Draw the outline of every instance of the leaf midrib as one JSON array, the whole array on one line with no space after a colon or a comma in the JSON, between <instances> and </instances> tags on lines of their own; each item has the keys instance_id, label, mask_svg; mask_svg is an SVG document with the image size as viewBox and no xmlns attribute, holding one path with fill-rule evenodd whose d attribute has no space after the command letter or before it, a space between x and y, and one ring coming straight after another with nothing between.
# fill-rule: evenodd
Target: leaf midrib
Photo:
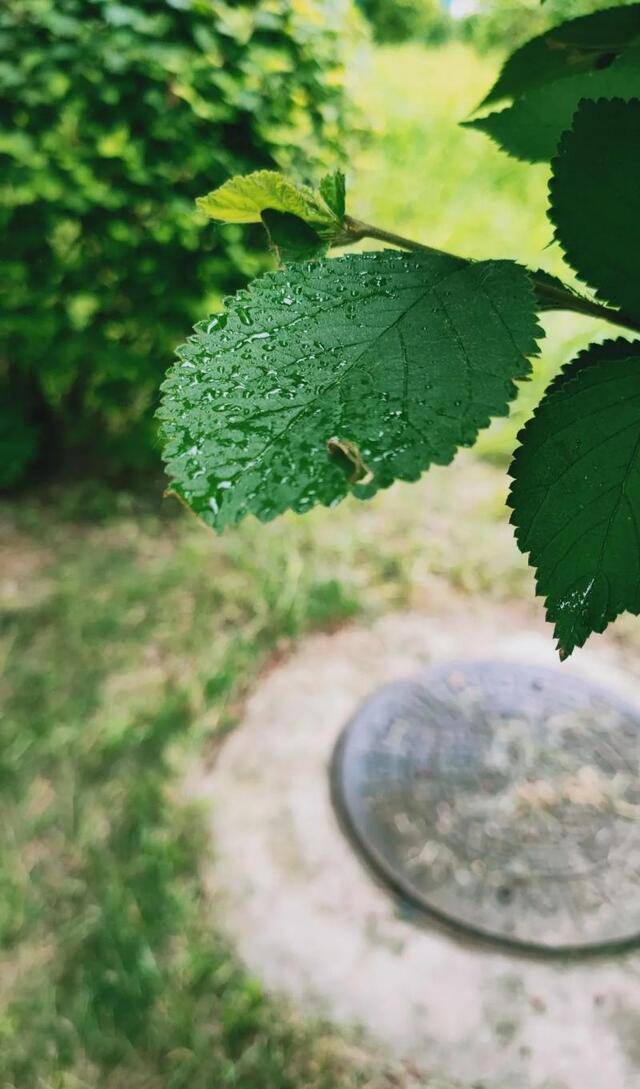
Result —
<instances>
[{"instance_id":1,"label":"leaf midrib","mask_svg":"<svg viewBox=\"0 0 640 1089\"><path fill-rule=\"evenodd\" d=\"M212 354L219 356L237 351L253 341L255 334L249 334L245 339L232 344L212 348ZM280 325L275 325L269 330L269 334L277 334L286 330L298 322L306 320L311 314L310 310L306 310L294 318ZM346 299L338 299L328 306L320 307L313 311L313 317L331 312L346 305ZM434 282L435 287L450 276L467 269L472 262L465 261L462 265L448 273L439 280ZM247 292L250 298L240 301L243 307L255 302L256 286L251 284ZM358 298L358 303L385 298L378 290L377 292L367 295L363 295ZM394 287L395 294L418 290L416 284ZM262 280L255 283L264 284L267 279L272 277L278 273L265 276ZM198 343L197 335L189 338L191 343ZM407 264L417 260L415 256L407 259ZM258 300L258 308L262 305Z\"/></svg>"},{"instance_id":2,"label":"leaf midrib","mask_svg":"<svg viewBox=\"0 0 640 1089\"><path fill-rule=\"evenodd\" d=\"M315 405L320 398L342 383L362 359L363 355L398 325L417 304L423 302L430 292L434 290L447 280L467 270L469 266L466 264L446 274L438 280L429 284L420 295L416 298L372 341L367 342L360 353L356 357L334 380L321 388L311 400L305 403L298 412L277 435L273 436L261 451L257 454L230 479L235 482L248 470L255 467L289 431L309 407ZM407 287L403 290L416 290L415 286L411 288ZM326 312L328 308L323 311L317 311L314 313ZM340 305L344 305L344 301L340 300Z\"/></svg>"}]
</instances>

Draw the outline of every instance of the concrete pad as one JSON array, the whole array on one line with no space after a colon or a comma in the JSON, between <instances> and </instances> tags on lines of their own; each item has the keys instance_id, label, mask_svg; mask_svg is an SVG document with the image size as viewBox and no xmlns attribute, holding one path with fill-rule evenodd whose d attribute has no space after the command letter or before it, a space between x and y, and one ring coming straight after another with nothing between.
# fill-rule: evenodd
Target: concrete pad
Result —
<instances>
[{"instance_id":1,"label":"concrete pad","mask_svg":"<svg viewBox=\"0 0 640 1089\"><path fill-rule=\"evenodd\" d=\"M221 923L247 966L271 989L292 999L302 1012L363 1029L391 1060L415 1065L432 1089L640 1089L640 952L574 961L536 959L463 939L439 925L411 915L380 886L356 856L337 823L330 801L327 769L335 739L358 704L380 684L411 675L436 662L452 658L502 658L555 667L594 679L639 703L640 675L611 640L603 639L559 666L548 627L532 626L529 613L507 606L490 606L448 594L435 615L393 615L373 625L310 638L296 654L265 677L250 700L244 724L227 740L212 770L199 769L188 786L210 802L215 864L210 876Z\"/></svg>"}]
</instances>

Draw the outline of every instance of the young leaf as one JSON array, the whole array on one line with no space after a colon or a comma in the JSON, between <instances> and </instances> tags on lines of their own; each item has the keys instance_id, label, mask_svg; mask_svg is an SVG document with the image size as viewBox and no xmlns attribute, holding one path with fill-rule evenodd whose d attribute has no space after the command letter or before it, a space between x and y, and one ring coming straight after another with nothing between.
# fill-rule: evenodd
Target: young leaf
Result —
<instances>
[{"instance_id":1,"label":"young leaf","mask_svg":"<svg viewBox=\"0 0 640 1089\"><path fill-rule=\"evenodd\" d=\"M623 7L611 8L567 21L530 40L512 54L505 63L496 82L480 105L481 108L507 97L514 98L535 88L565 77L591 71L605 69L640 39L640 3Z\"/></svg>"},{"instance_id":2,"label":"young leaf","mask_svg":"<svg viewBox=\"0 0 640 1089\"><path fill-rule=\"evenodd\" d=\"M363 499L398 479L415 480L432 463L447 464L460 445L470 445L492 416L505 414L516 390L513 382L529 374L528 356L536 351L537 326L533 293L527 271L509 261L472 263L439 254L411 254L388 250L293 266L261 277L227 303L226 313L196 327L164 384L161 412L166 440L164 455L174 488L208 523L220 529L252 512L264 521L290 508L301 513L318 503L332 505L351 491Z\"/></svg>"},{"instance_id":3,"label":"young leaf","mask_svg":"<svg viewBox=\"0 0 640 1089\"><path fill-rule=\"evenodd\" d=\"M297 216L324 234L330 235L339 231L340 223L319 193L307 186L296 184L283 175L275 171L262 170L246 175L232 177L220 187L197 199L196 203L210 218L225 222L245 223L260 222L263 210L270 209Z\"/></svg>"},{"instance_id":4,"label":"young leaf","mask_svg":"<svg viewBox=\"0 0 640 1089\"><path fill-rule=\"evenodd\" d=\"M640 318L640 100L630 102L614 101L582 102L575 116L572 129L563 136L557 156L553 161L550 188L550 217L555 227L555 236L562 246L569 262L580 277L594 287L601 297Z\"/></svg>"},{"instance_id":5,"label":"young leaf","mask_svg":"<svg viewBox=\"0 0 640 1089\"><path fill-rule=\"evenodd\" d=\"M518 544L537 573L537 592L546 599L547 618L554 623L561 658L567 657L575 647L582 646L592 632L602 632L610 621L625 610L640 614L640 343L619 340L592 347L567 366L553 382L535 413L519 434L520 443L509 472L513 479L509 500Z\"/></svg>"},{"instance_id":6,"label":"young leaf","mask_svg":"<svg viewBox=\"0 0 640 1089\"><path fill-rule=\"evenodd\" d=\"M634 48L602 70L587 71L535 87L516 99L513 105L484 117L464 122L465 126L478 129L486 133L506 151L517 158L529 161L546 161L553 157L562 134L569 127L581 99L618 98L626 100L640 96L640 49Z\"/></svg>"},{"instance_id":7,"label":"young leaf","mask_svg":"<svg viewBox=\"0 0 640 1089\"><path fill-rule=\"evenodd\" d=\"M327 249L327 244L311 226L299 217L287 212L280 212L270 209L265 209L261 217L266 229L273 247L282 263L286 263L309 260L324 254Z\"/></svg>"},{"instance_id":8,"label":"young leaf","mask_svg":"<svg viewBox=\"0 0 640 1089\"><path fill-rule=\"evenodd\" d=\"M337 170L333 173L324 176L321 180L319 186L319 191L326 203L338 218L341 223L344 218L346 205L346 187L345 176L342 171Z\"/></svg>"}]
</instances>

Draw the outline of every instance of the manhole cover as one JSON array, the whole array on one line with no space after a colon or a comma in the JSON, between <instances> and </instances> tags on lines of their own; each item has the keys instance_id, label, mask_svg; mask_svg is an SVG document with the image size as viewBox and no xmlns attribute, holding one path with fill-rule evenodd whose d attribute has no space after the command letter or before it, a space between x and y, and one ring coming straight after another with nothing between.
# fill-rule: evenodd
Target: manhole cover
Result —
<instances>
[{"instance_id":1,"label":"manhole cover","mask_svg":"<svg viewBox=\"0 0 640 1089\"><path fill-rule=\"evenodd\" d=\"M600 688L558 672L503 663L461 662L438 668L422 681L396 683L381 689L358 712L343 732L335 751L332 772L334 800L345 825L360 850L394 890L431 913L484 936L553 952L626 943L640 938L640 713Z\"/></svg>"}]
</instances>

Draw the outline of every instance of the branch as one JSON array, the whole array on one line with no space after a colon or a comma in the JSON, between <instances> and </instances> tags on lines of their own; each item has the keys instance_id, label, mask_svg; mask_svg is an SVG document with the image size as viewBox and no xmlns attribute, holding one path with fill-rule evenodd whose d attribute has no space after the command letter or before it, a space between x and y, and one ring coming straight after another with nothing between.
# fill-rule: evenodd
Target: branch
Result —
<instances>
[{"instance_id":1,"label":"branch","mask_svg":"<svg viewBox=\"0 0 640 1089\"><path fill-rule=\"evenodd\" d=\"M565 310L600 319L635 332L640 334L640 321L625 313L581 297L573 293L569 288L557 287L540 279L532 271L531 276L538 299L544 301L546 310ZM448 256L454 256L444 251L412 240L345 215L343 224L345 229L344 234L334 241L333 245L349 245L366 238L374 239L409 250Z\"/></svg>"}]
</instances>

